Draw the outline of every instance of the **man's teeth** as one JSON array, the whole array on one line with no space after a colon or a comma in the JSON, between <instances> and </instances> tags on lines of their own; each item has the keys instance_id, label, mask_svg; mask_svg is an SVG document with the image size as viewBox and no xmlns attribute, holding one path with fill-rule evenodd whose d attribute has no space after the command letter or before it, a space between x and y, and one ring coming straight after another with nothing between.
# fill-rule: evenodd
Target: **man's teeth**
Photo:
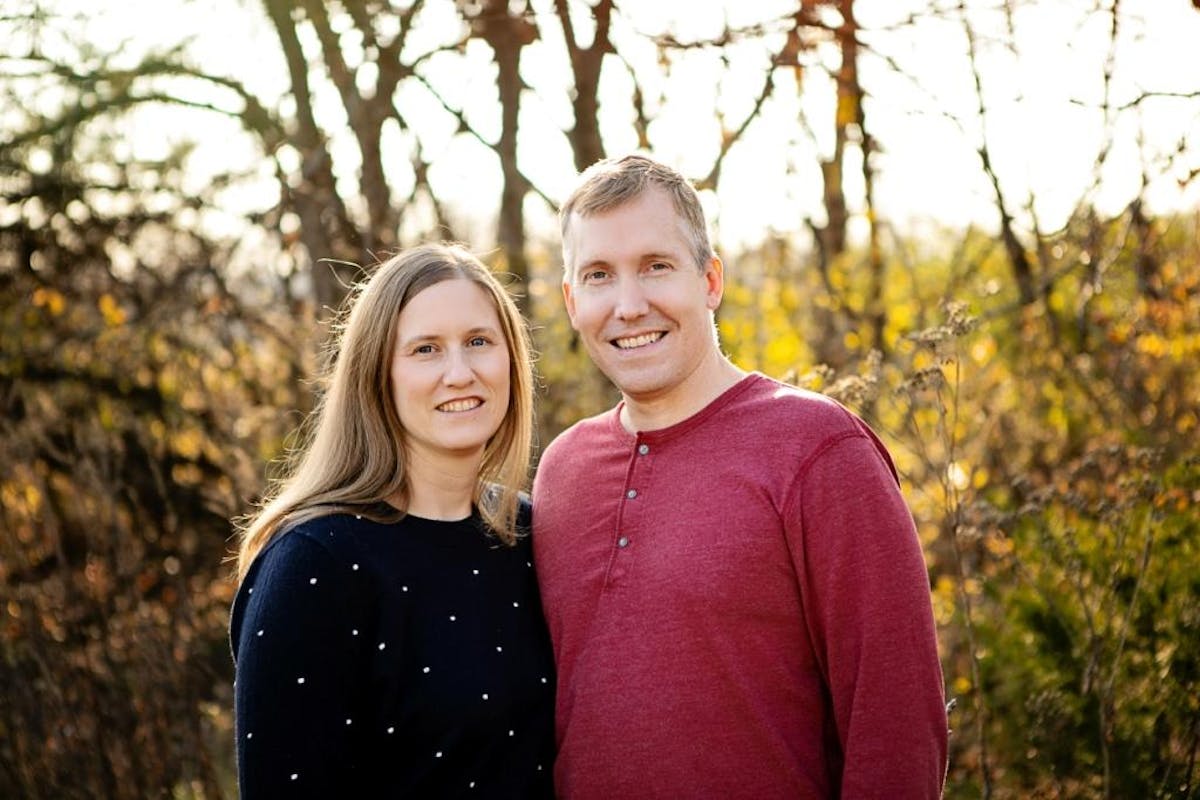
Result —
<instances>
[{"instance_id":1,"label":"man's teeth","mask_svg":"<svg viewBox=\"0 0 1200 800\"><path fill-rule=\"evenodd\" d=\"M654 332L632 337L614 339L614 342L618 348L625 349L630 349L640 347L654 342L660 339L664 335L660 332Z\"/></svg>"},{"instance_id":2,"label":"man's teeth","mask_svg":"<svg viewBox=\"0 0 1200 800\"><path fill-rule=\"evenodd\" d=\"M482 401L476 398L466 399L450 401L442 404L437 407L439 411L450 412L456 412L467 411L475 408L482 404Z\"/></svg>"}]
</instances>

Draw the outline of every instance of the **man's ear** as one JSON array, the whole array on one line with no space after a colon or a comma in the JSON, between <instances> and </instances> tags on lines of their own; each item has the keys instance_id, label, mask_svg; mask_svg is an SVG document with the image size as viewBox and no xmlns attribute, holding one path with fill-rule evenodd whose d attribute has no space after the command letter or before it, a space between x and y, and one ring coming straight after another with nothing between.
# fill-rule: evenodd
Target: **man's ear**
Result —
<instances>
[{"instance_id":1,"label":"man's ear","mask_svg":"<svg viewBox=\"0 0 1200 800\"><path fill-rule=\"evenodd\" d=\"M564 279L561 285L565 305L573 329L578 330L575 320L575 304L569 279Z\"/></svg>"},{"instance_id":2,"label":"man's ear","mask_svg":"<svg viewBox=\"0 0 1200 800\"><path fill-rule=\"evenodd\" d=\"M723 263L718 256L713 255L705 268L704 277L706 284L706 304L709 310L714 311L719 307L723 296L724 283L723 272Z\"/></svg>"}]
</instances>

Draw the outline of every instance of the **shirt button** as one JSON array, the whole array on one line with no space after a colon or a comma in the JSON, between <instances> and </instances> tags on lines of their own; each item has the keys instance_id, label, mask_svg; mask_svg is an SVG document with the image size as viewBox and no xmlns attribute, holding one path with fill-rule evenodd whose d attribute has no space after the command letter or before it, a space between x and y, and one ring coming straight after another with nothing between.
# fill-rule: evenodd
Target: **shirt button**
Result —
<instances>
[{"instance_id":1,"label":"shirt button","mask_svg":"<svg viewBox=\"0 0 1200 800\"><path fill-rule=\"evenodd\" d=\"M623 536L618 539L618 547L623 549L627 547L629 543L629 539L627 537Z\"/></svg>"},{"instance_id":2,"label":"shirt button","mask_svg":"<svg viewBox=\"0 0 1200 800\"><path fill-rule=\"evenodd\" d=\"M638 493L636 489L629 489L626 495L628 499L635 499Z\"/></svg>"},{"instance_id":3,"label":"shirt button","mask_svg":"<svg viewBox=\"0 0 1200 800\"><path fill-rule=\"evenodd\" d=\"M649 445L643 443L638 446L638 453L641 455L645 455L649 453L650 449Z\"/></svg>"}]
</instances>

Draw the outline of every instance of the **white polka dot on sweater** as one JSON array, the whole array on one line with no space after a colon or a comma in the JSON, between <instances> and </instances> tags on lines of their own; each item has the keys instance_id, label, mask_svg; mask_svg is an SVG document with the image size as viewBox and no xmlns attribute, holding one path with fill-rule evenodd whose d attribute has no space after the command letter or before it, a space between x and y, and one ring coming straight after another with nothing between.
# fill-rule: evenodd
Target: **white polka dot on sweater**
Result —
<instances>
[{"instance_id":1,"label":"white polka dot on sweater","mask_svg":"<svg viewBox=\"0 0 1200 800\"><path fill-rule=\"evenodd\" d=\"M383 642L379 642L378 649L381 651L385 649L386 645L387 644Z\"/></svg>"},{"instance_id":2,"label":"white polka dot on sweater","mask_svg":"<svg viewBox=\"0 0 1200 800\"><path fill-rule=\"evenodd\" d=\"M435 754L435 758L441 758L443 754L442 751L437 751Z\"/></svg>"},{"instance_id":3,"label":"white polka dot on sweater","mask_svg":"<svg viewBox=\"0 0 1200 800\"><path fill-rule=\"evenodd\" d=\"M300 677L296 680L298 684L303 684L305 683L305 679L304 677Z\"/></svg>"},{"instance_id":4,"label":"white polka dot on sweater","mask_svg":"<svg viewBox=\"0 0 1200 800\"><path fill-rule=\"evenodd\" d=\"M310 585L316 585L318 581L319 580L316 577L310 578L310 582L309 580Z\"/></svg>"},{"instance_id":5,"label":"white polka dot on sweater","mask_svg":"<svg viewBox=\"0 0 1200 800\"><path fill-rule=\"evenodd\" d=\"M298 779L299 775L298 773L293 773L290 775L290 779L294 781Z\"/></svg>"}]
</instances>

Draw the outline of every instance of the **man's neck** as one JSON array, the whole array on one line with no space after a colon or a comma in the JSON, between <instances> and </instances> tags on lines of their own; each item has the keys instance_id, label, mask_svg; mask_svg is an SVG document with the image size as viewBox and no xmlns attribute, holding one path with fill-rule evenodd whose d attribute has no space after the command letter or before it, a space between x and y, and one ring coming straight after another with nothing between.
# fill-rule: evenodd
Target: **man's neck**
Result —
<instances>
[{"instance_id":1,"label":"man's neck","mask_svg":"<svg viewBox=\"0 0 1200 800\"><path fill-rule=\"evenodd\" d=\"M659 430L681 422L699 412L737 383L747 374L718 352L714 352L713 357L705 360L698 369L670 391L659 395L640 397L623 394L624 401L620 413L621 424L630 432Z\"/></svg>"}]
</instances>

